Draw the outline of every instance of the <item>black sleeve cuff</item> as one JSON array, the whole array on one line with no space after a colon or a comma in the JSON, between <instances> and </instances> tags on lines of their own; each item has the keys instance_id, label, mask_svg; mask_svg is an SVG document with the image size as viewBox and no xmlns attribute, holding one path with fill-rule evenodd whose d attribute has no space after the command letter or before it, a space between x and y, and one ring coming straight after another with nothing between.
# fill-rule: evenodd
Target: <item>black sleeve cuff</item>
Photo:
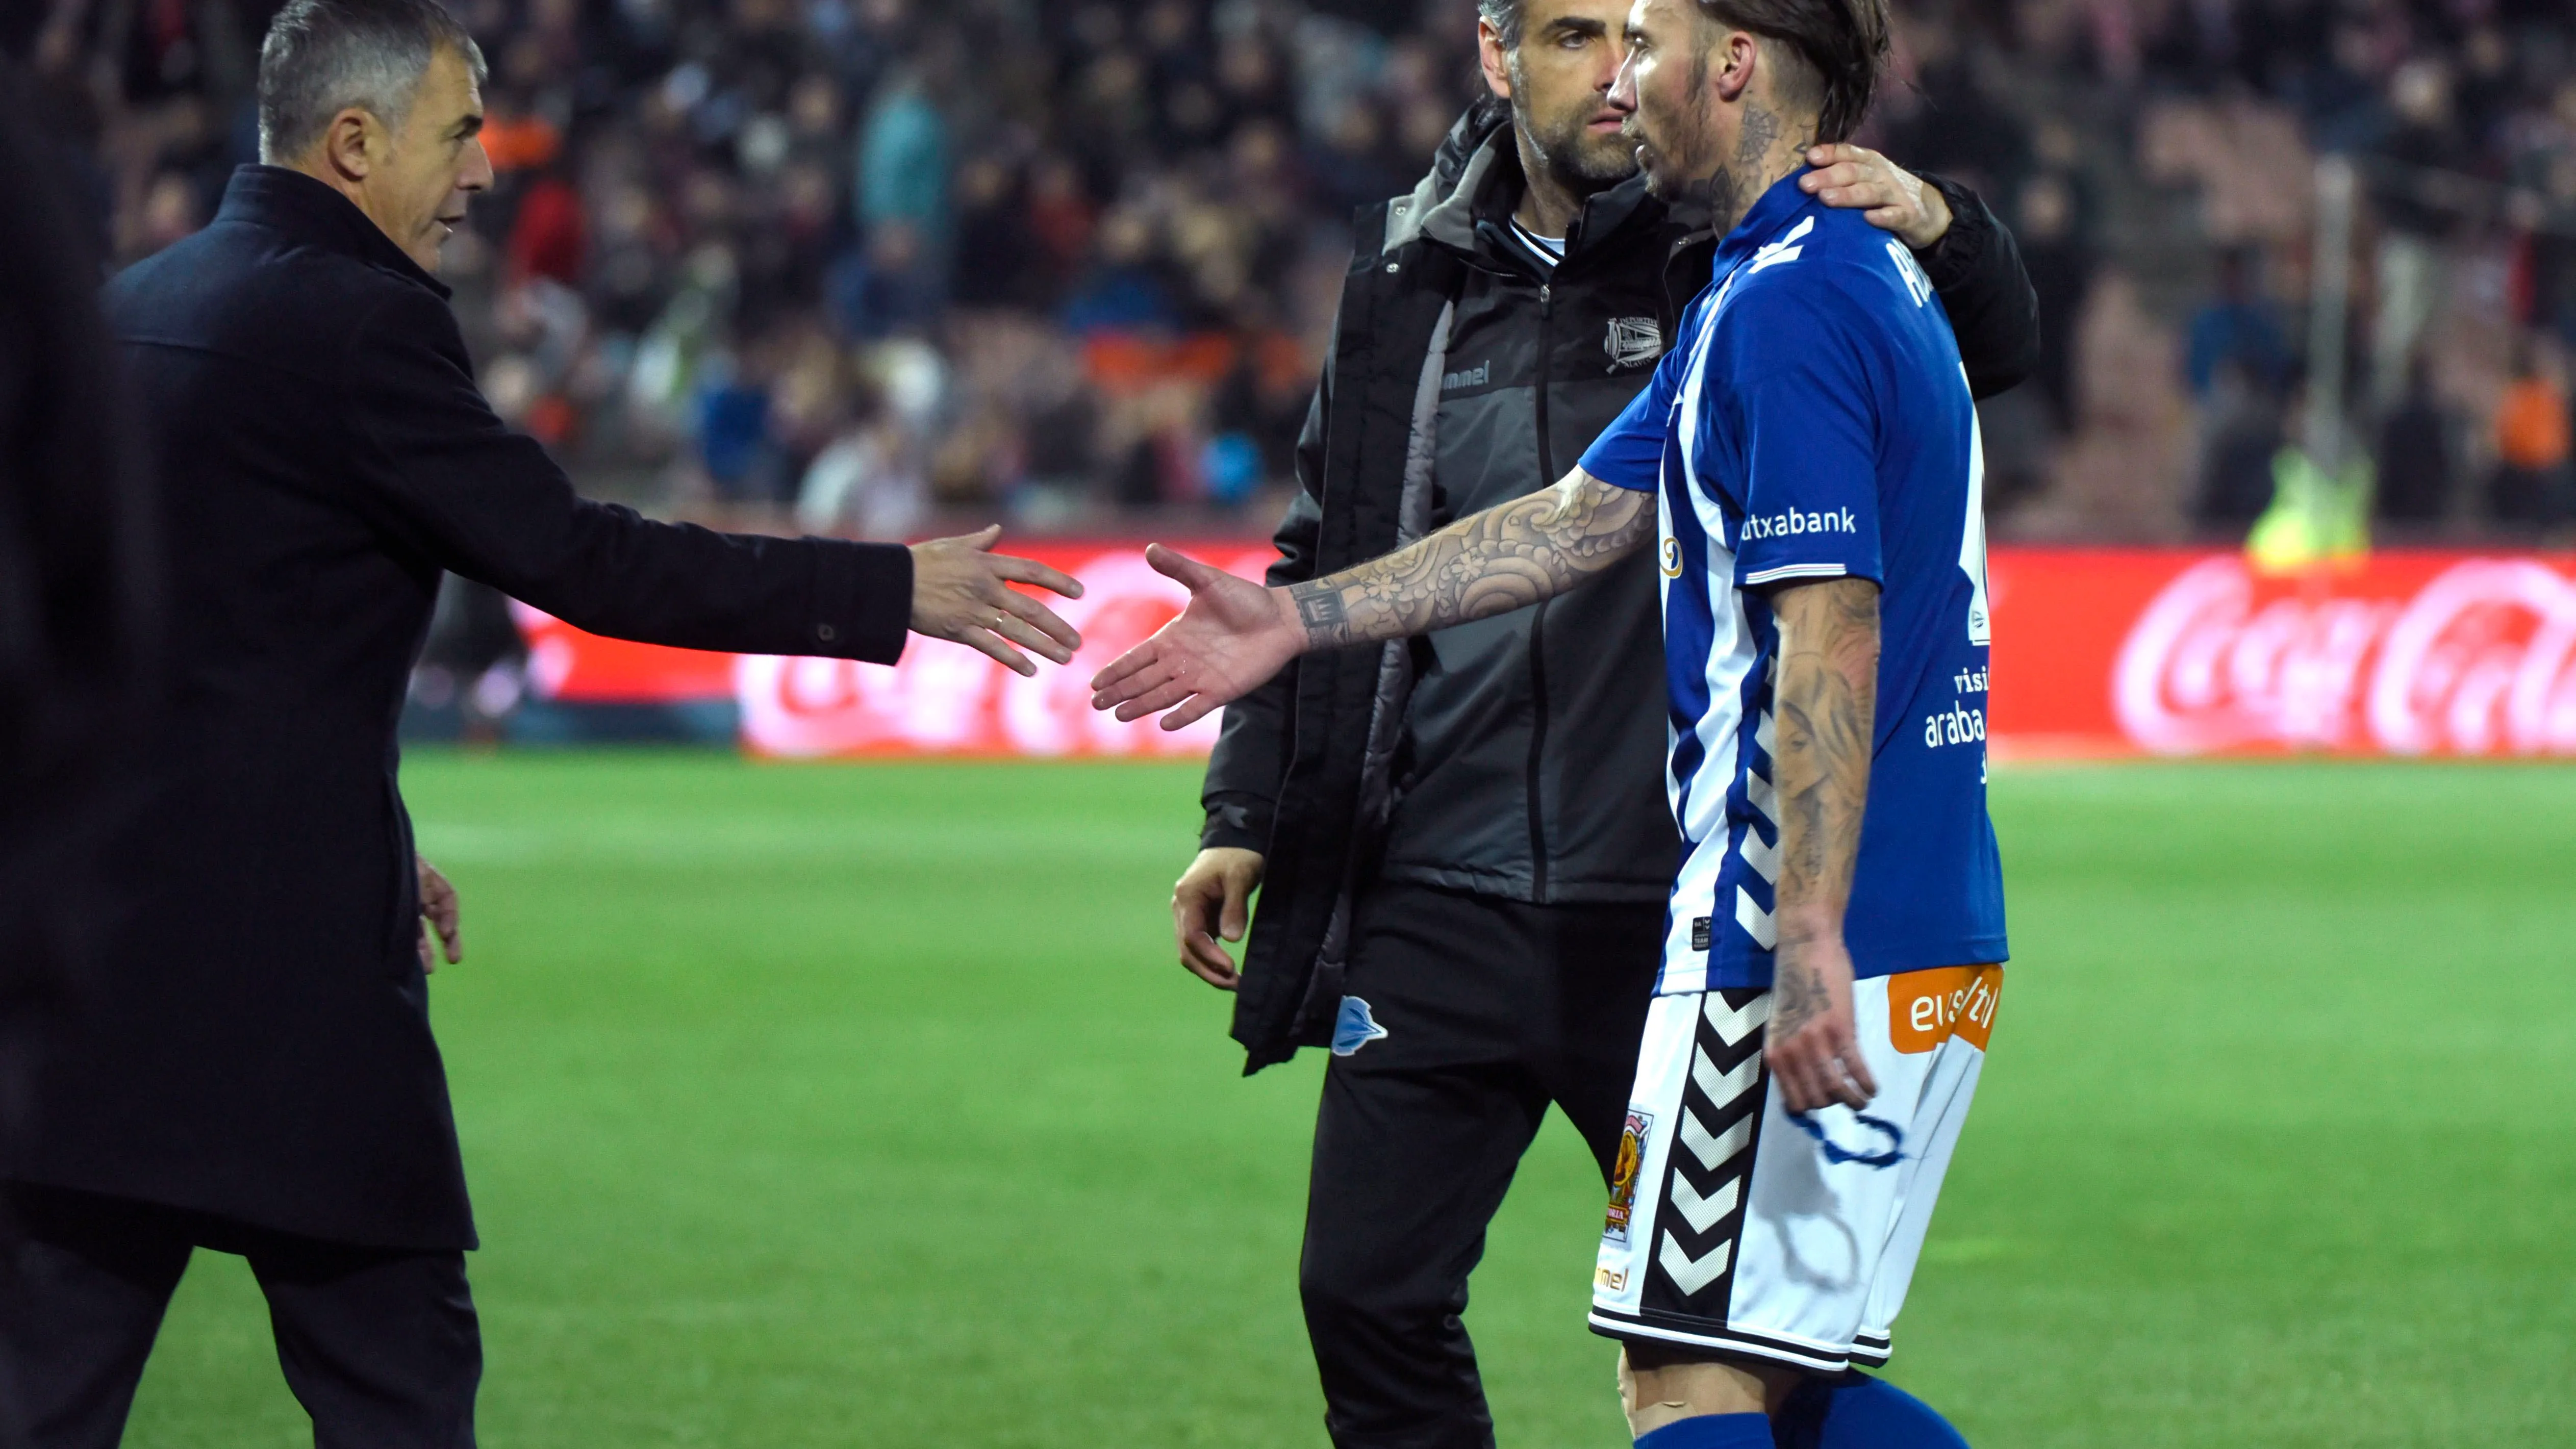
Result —
<instances>
[{"instance_id":1,"label":"black sleeve cuff","mask_svg":"<svg viewBox=\"0 0 2576 1449\"><path fill-rule=\"evenodd\" d=\"M1248 792L1224 791L1205 796L1206 821L1201 838L1202 849L1237 848L1266 854L1269 848L1274 808L1272 800Z\"/></svg>"},{"instance_id":2,"label":"black sleeve cuff","mask_svg":"<svg viewBox=\"0 0 2576 1449\"><path fill-rule=\"evenodd\" d=\"M890 665L899 659L908 636L913 586L913 562L909 549L901 544L863 543L816 539L808 541L816 552L816 582L810 632L812 654Z\"/></svg>"},{"instance_id":3,"label":"black sleeve cuff","mask_svg":"<svg viewBox=\"0 0 2576 1449\"><path fill-rule=\"evenodd\" d=\"M1931 247L1913 252L1936 290L1950 290L1969 278L1979 266L1990 235L1997 222L1977 193L1956 181L1924 172L1919 179L1940 191L1952 216L1951 225Z\"/></svg>"}]
</instances>

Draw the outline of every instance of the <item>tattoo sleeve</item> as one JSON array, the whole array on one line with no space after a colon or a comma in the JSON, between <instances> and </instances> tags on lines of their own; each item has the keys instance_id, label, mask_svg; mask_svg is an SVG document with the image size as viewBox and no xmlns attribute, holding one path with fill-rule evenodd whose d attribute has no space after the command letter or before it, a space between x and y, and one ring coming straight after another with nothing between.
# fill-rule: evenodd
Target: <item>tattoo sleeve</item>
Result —
<instances>
[{"instance_id":1,"label":"tattoo sleeve","mask_svg":"<svg viewBox=\"0 0 2576 1449\"><path fill-rule=\"evenodd\" d=\"M1777 883L1776 916L1782 945L1838 929L1848 901L1864 815L1874 739L1875 684L1880 647L1879 590L1868 580L1844 578L1781 589L1771 598L1781 642L1774 691L1774 779L1779 805L1781 872Z\"/></svg>"},{"instance_id":2,"label":"tattoo sleeve","mask_svg":"<svg viewBox=\"0 0 2576 1449\"><path fill-rule=\"evenodd\" d=\"M1554 486L1459 520L1389 555L1327 577L1290 586L1289 594L1307 634L1307 648L1318 649L1414 635L1520 608L1581 585L1636 549L1651 536L1656 516L1652 494L1608 485L1577 470Z\"/></svg>"}]
</instances>

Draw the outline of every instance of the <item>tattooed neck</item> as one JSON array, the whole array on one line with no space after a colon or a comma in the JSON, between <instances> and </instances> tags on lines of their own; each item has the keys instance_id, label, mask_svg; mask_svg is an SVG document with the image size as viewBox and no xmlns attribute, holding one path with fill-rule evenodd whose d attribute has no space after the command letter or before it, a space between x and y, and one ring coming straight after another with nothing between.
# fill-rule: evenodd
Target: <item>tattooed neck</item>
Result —
<instances>
[{"instance_id":1,"label":"tattooed neck","mask_svg":"<svg viewBox=\"0 0 2576 1449\"><path fill-rule=\"evenodd\" d=\"M1709 177L1687 184L1671 201L1672 211L1693 229L1705 228L1722 235L1732 231L1765 191L1798 168L1803 147L1781 145L1788 128L1781 114L1757 102L1747 102L1733 154Z\"/></svg>"}]
</instances>

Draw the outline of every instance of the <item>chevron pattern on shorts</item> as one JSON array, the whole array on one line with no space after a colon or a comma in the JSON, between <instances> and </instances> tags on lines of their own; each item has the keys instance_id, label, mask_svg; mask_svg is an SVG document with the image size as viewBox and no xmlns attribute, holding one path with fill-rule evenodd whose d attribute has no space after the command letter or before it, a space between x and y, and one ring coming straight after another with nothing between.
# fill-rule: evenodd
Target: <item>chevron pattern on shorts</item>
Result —
<instances>
[{"instance_id":1,"label":"chevron pattern on shorts","mask_svg":"<svg viewBox=\"0 0 2576 1449\"><path fill-rule=\"evenodd\" d=\"M1744 1192L1755 1155L1752 1150L1766 1085L1761 1053L1770 1000L1767 990L1706 992L1675 1136L1683 1151L1671 1154L1657 1225L1656 1277L1646 1287L1648 1306L1723 1319L1726 1311L1725 1281L1733 1264L1733 1249L1741 1227ZM1661 1284L1674 1291L1672 1301L1659 1301Z\"/></svg>"}]
</instances>

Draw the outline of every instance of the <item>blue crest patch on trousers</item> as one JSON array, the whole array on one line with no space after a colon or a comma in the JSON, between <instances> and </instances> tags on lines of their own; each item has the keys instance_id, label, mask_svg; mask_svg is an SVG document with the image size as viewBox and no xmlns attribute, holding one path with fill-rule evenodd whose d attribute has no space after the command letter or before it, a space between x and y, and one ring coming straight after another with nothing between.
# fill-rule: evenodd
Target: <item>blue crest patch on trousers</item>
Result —
<instances>
[{"instance_id":1,"label":"blue crest patch on trousers","mask_svg":"<svg viewBox=\"0 0 2576 1449\"><path fill-rule=\"evenodd\" d=\"M1374 1021L1369 1003L1356 996L1344 996L1341 1001L1330 1050L1336 1056L1351 1056L1370 1041L1386 1037L1388 1032Z\"/></svg>"}]
</instances>

